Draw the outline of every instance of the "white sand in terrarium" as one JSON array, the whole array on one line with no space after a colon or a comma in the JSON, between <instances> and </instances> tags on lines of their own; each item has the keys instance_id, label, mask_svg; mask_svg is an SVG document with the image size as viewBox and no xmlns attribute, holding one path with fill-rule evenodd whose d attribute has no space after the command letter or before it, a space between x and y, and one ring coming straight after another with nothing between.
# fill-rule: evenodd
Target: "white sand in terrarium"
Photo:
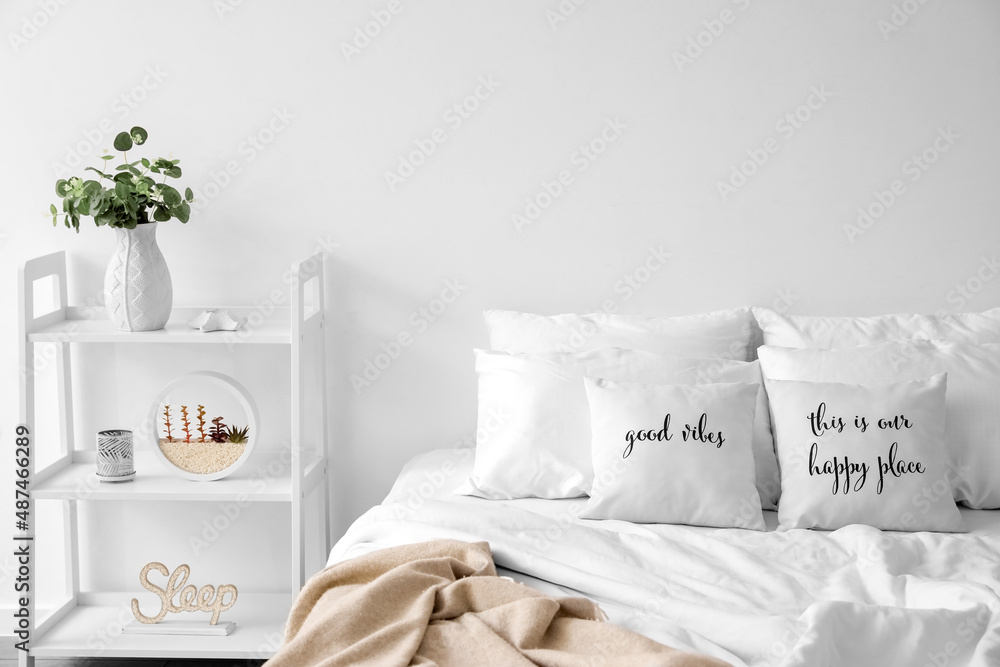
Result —
<instances>
[{"instance_id":1,"label":"white sand in terrarium","mask_svg":"<svg viewBox=\"0 0 1000 667\"><path fill-rule=\"evenodd\" d=\"M198 442L193 440L189 444L181 438L169 443L166 439L159 439L159 447L167 459L177 467L189 472L201 474L209 474L223 470L233 465L243 453L245 448L245 443L232 443Z\"/></svg>"}]
</instances>

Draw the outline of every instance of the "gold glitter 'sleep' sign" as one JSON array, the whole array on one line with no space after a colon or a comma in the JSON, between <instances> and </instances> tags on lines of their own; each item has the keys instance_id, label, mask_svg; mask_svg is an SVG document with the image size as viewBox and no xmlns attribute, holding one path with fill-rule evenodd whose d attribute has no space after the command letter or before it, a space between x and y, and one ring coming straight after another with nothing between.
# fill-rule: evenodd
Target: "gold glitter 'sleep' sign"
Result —
<instances>
[{"instance_id":1,"label":"gold glitter 'sleep' sign","mask_svg":"<svg viewBox=\"0 0 1000 667\"><path fill-rule=\"evenodd\" d=\"M220 585L217 590L212 585L205 585L199 590L193 585L185 585L190 574L190 567L185 564L180 565L171 574L166 566L158 562L151 562L144 566L140 573L139 579L142 586L162 599L159 613L151 617L143 615L140 611L138 599L133 598L131 602L132 613L138 621L147 624L155 624L162 620L168 612L173 613L203 611L213 613L209 624L216 625L222 612L230 609L235 603L238 593L237 588L230 584ZM149 570L156 570L165 576L169 575L165 589L149 582ZM172 601L176 594L177 604ZM226 593L231 595L227 602Z\"/></svg>"}]
</instances>

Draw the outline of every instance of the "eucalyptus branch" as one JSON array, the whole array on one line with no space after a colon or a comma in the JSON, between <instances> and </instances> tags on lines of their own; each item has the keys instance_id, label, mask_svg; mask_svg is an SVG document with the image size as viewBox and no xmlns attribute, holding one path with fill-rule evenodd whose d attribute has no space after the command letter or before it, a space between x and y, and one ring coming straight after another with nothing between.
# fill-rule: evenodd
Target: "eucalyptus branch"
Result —
<instances>
[{"instance_id":1,"label":"eucalyptus branch","mask_svg":"<svg viewBox=\"0 0 1000 667\"><path fill-rule=\"evenodd\" d=\"M99 180L85 180L79 177L72 177L67 180L61 179L56 182L56 193L63 201L62 213L53 203L49 210L54 226L62 215L65 226L79 230L80 215L91 216L96 225L117 228L133 228L137 225L153 222L163 222L176 218L185 224L190 216L190 203L194 201L192 189L186 188L183 197L178 190L166 183L167 177L176 178L183 174L177 160L169 160L161 157L152 162L143 157L136 164L142 164L143 172L128 161L128 151L135 145L143 145L149 136L146 130L137 126L126 132L121 132L114 138L114 148L122 153L123 162L113 169L114 176L94 167L85 168L99 174ZM163 174L163 182L157 183L146 175L150 173ZM110 155L103 155L99 158L106 164L114 158ZM107 188L101 184L105 178L115 185Z\"/></svg>"}]
</instances>

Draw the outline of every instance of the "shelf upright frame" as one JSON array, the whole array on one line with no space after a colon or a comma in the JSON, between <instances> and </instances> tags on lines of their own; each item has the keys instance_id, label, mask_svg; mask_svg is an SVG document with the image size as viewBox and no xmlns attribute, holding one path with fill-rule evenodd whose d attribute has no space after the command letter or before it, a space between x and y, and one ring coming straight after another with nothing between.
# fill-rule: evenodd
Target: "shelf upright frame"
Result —
<instances>
[{"instance_id":1,"label":"shelf upright frame","mask_svg":"<svg viewBox=\"0 0 1000 667\"><path fill-rule=\"evenodd\" d=\"M290 480L256 496L263 502L288 502L291 514L292 559L288 589L294 598L306 580L306 550L305 499L314 491L320 492L322 531L319 547L329 554L330 491L328 478L324 311L325 259L319 252L293 264L286 280L291 293L291 307L286 310L287 325L266 324L226 339L201 337L182 324L193 309L175 309L175 319L158 332L118 333L109 322L96 321L67 305L67 274L64 250L23 262L18 275L19 424L29 427L31 436L29 517L33 528L22 535L34 547L35 490L41 488L41 497L62 501L64 537L66 548L65 599L41 621L36 604L37 558L27 577L30 644L36 648L42 639L39 656L70 657L88 655L86 644L74 638L77 631L87 634L89 619L101 613L94 600L117 599L117 593L80 592L78 514L78 502L135 498L139 500L205 501L208 497L226 498L246 493L246 481L189 482L200 486L198 493L179 493L163 475L148 477L146 485L132 489L99 490L82 498L73 489L92 464L74 445L71 343L158 344L201 342L215 344L289 344L291 377ZM38 343L53 344L59 416L59 439L56 460L40 469L35 464L40 444L36 439L36 376L40 369L37 362L50 363L36 354ZM248 636L233 642L231 650L217 640L206 644L197 639L167 644L140 643L161 641L152 638L113 648L108 657L221 658L270 657L261 653L261 644ZM52 311L39 314L35 297L36 283L46 278L52 280ZM281 594L261 594L247 614L270 617ZM19 653L19 667L34 667L35 650ZM253 308L232 309L239 314L252 313ZM271 646L264 651L270 655L279 647Z\"/></svg>"}]
</instances>

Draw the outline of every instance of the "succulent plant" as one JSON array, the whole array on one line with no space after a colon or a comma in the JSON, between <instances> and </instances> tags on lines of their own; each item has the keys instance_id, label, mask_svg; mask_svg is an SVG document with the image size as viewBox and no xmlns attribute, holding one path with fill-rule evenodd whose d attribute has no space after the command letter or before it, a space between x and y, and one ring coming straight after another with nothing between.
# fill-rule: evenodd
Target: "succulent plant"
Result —
<instances>
[{"instance_id":1,"label":"succulent plant","mask_svg":"<svg viewBox=\"0 0 1000 667\"><path fill-rule=\"evenodd\" d=\"M213 426L210 430L209 435L214 442L219 443L225 442L227 437L226 425L222 422L223 418L220 416L212 419Z\"/></svg>"},{"instance_id":2,"label":"succulent plant","mask_svg":"<svg viewBox=\"0 0 1000 667\"><path fill-rule=\"evenodd\" d=\"M240 429L235 426L230 426L227 432L229 443L240 444L248 442L248 432L249 426L246 426Z\"/></svg>"}]
</instances>

